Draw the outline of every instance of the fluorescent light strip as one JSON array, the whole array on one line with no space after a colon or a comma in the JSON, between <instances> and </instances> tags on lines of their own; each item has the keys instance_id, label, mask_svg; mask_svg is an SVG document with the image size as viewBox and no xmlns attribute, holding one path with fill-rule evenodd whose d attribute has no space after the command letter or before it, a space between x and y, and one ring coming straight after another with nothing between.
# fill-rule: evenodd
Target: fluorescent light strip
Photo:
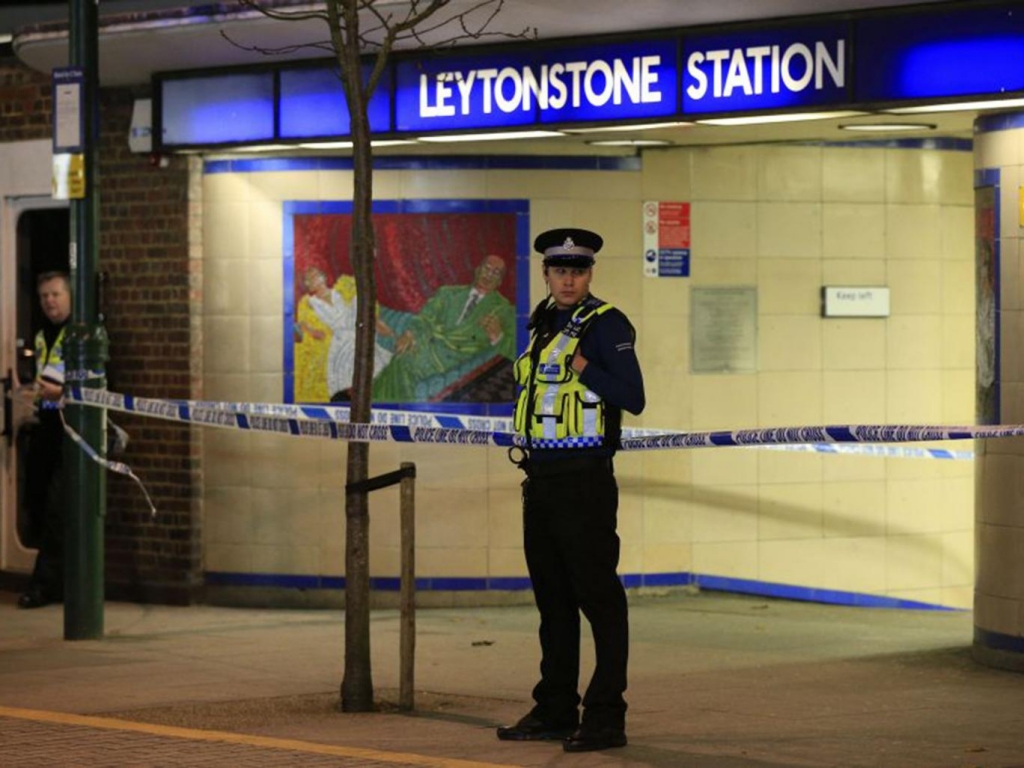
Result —
<instances>
[{"instance_id":1,"label":"fluorescent light strip","mask_svg":"<svg viewBox=\"0 0 1024 768\"><path fill-rule=\"evenodd\" d=\"M939 104L889 109L885 111L892 114L922 114L938 112L945 112L988 109L1018 107L1024 106L1024 97L1014 99L977 101L969 102Z\"/></svg>"},{"instance_id":2,"label":"fluorescent light strip","mask_svg":"<svg viewBox=\"0 0 1024 768\"><path fill-rule=\"evenodd\" d=\"M853 131L874 132L913 131L922 130L936 130L937 124L921 123L895 123L872 123L850 124L840 125L839 128L843 130Z\"/></svg>"},{"instance_id":3,"label":"fluorescent light strip","mask_svg":"<svg viewBox=\"0 0 1024 768\"><path fill-rule=\"evenodd\" d=\"M746 117L702 119L696 122L705 125L732 126L777 123L806 121L860 116L866 113L855 111L837 111L835 112L822 112L758 115Z\"/></svg>"},{"instance_id":4,"label":"fluorescent light strip","mask_svg":"<svg viewBox=\"0 0 1024 768\"><path fill-rule=\"evenodd\" d=\"M521 131L519 132L509 132L449 135L421 136L417 138L418 141L429 142L464 142L513 139L525 139L558 137L566 135L559 131Z\"/></svg>"},{"instance_id":5,"label":"fluorescent light strip","mask_svg":"<svg viewBox=\"0 0 1024 768\"><path fill-rule=\"evenodd\" d=\"M601 140L587 141L586 143L591 146L617 147L632 146L636 147L653 146L666 146L671 145L671 142L665 140L643 139L636 139L634 140L625 139L621 140Z\"/></svg>"},{"instance_id":6,"label":"fluorescent light strip","mask_svg":"<svg viewBox=\"0 0 1024 768\"><path fill-rule=\"evenodd\" d=\"M695 125L691 122L666 122L662 123L655 123L630 125L626 124L601 127L581 128L564 128L563 131L569 134L580 134L609 132L659 129L677 127L687 127Z\"/></svg>"},{"instance_id":7,"label":"fluorescent light strip","mask_svg":"<svg viewBox=\"0 0 1024 768\"><path fill-rule=\"evenodd\" d=\"M350 141L334 141L332 142L322 142L302 143L296 146L305 149L351 149L354 143ZM403 145L415 144L416 142L412 140L373 140L370 147L385 147Z\"/></svg>"}]
</instances>

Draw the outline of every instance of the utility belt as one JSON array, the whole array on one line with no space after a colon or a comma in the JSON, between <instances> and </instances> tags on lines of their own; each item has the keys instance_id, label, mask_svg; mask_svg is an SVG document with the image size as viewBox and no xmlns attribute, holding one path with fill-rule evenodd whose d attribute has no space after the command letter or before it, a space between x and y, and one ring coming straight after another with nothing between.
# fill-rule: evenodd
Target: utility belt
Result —
<instances>
[{"instance_id":1,"label":"utility belt","mask_svg":"<svg viewBox=\"0 0 1024 768\"><path fill-rule=\"evenodd\" d=\"M524 471L528 479L551 477L568 474L605 472L609 474L614 474L613 458L609 456L585 456L558 458L547 460L531 460L528 453L520 447L509 448L509 458L518 468ZM514 458L513 451L520 451L521 458Z\"/></svg>"}]
</instances>

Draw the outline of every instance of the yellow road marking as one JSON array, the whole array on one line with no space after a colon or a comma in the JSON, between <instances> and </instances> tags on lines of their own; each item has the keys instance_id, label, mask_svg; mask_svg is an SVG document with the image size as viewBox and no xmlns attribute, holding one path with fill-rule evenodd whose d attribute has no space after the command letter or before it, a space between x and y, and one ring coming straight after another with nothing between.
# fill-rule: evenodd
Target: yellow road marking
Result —
<instances>
[{"instance_id":1,"label":"yellow road marking","mask_svg":"<svg viewBox=\"0 0 1024 768\"><path fill-rule=\"evenodd\" d=\"M110 718L0 706L0 716L32 721L138 733L199 741L216 742L365 759L438 768L516 768L510 765L396 752L388 752L365 748L330 745L311 742L218 731L213 731L128 721Z\"/></svg>"}]
</instances>

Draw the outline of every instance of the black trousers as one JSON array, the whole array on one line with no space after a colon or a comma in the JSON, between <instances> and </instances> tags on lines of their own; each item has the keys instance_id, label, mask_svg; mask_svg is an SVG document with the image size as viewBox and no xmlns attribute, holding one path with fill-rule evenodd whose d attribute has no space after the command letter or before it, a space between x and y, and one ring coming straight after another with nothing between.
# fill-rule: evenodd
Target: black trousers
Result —
<instances>
[{"instance_id":1,"label":"black trousers","mask_svg":"<svg viewBox=\"0 0 1024 768\"><path fill-rule=\"evenodd\" d=\"M534 689L534 715L551 724L575 724L579 715L580 611L591 625L597 665L583 699L583 724L595 727L624 728L626 705L623 696L627 684L628 622L626 594L617 574L620 544L616 531L618 490L609 459L573 459L533 464L524 483L524 551L540 616L541 678Z\"/></svg>"},{"instance_id":2,"label":"black trousers","mask_svg":"<svg viewBox=\"0 0 1024 768\"><path fill-rule=\"evenodd\" d=\"M61 599L64 588L63 553L64 547L65 488L62 455L63 443L63 430L56 414L45 414L30 435L26 453L27 499L38 551L30 584L43 590L50 599Z\"/></svg>"}]
</instances>

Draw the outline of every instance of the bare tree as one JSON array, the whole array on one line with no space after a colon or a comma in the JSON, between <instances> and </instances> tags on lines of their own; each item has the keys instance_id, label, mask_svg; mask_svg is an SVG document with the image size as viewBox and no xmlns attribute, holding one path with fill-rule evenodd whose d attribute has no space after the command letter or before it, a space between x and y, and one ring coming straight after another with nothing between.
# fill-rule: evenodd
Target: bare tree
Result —
<instances>
[{"instance_id":1,"label":"bare tree","mask_svg":"<svg viewBox=\"0 0 1024 768\"><path fill-rule=\"evenodd\" d=\"M371 412L371 395L376 326L375 320L374 233L371 214L373 195L371 136L368 114L369 101L384 72L392 51L399 47L438 48L489 37L520 38L536 37L529 29L515 34L488 31L488 27L503 7L504 0L469 0L452 9L453 0L409 0L405 3L377 0L323 0L323 10L309 8L313 4L287 9L284 3L241 0L242 4L274 19L285 21L321 21L327 26L329 40L276 49L257 49L266 54L292 53L299 48L330 50L335 54L350 116L354 174L353 208L350 252L358 296L351 412L351 422L369 423ZM369 534L368 495L366 491L346 491L346 558L345 661L340 704L344 711L372 711L373 691L370 660L369 607ZM368 478L369 443L349 442L346 479L349 487ZM363 62L369 63L369 76L363 75Z\"/></svg>"}]
</instances>

